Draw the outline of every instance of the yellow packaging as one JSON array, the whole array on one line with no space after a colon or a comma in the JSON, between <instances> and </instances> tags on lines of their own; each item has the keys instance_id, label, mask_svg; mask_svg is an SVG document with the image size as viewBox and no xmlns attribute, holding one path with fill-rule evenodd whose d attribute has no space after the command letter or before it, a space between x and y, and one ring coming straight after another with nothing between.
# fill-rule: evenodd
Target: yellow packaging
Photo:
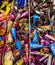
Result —
<instances>
[{"instance_id":1,"label":"yellow packaging","mask_svg":"<svg viewBox=\"0 0 55 65\"><path fill-rule=\"evenodd\" d=\"M13 65L13 58L14 60L12 53L12 51L8 51L5 53L3 65Z\"/></svg>"},{"instance_id":2,"label":"yellow packaging","mask_svg":"<svg viewBox=\"0 0 55 65\"><path fill-rule=\"evenodd\" d=\"M52 29L52 27L48 25L49 26L40 26L40 28L50 30Z\"/></svg>"},{"instance_id":3,"label":"yellow packaging","mask_svg":"<svg viewBox=\"0 0 55 65\"><path fill-rule=\"evenodd\" d=\"M12 25L12 21L8 21L7 30L7 34L10 30Z\"/></svg>"},{"instance_id":4,"label":"yellow packaging","mask_svg":"<svg viewBox=\"0 0 55 65\"><path fill-rule=\"evenodd\" d=\"M6 1L4 2L3 3L1 7L1 9L6 5L10 4Z\"/></svg>"},{"instance_id":5,"label":"yellow packaging","mask_svg":"<svg viewBox=\"0 0 55 65\"><path fill-rule=\"evenodd\" d=\"M9 31L8 37L8 41L7 39L8 43L13 41L11 33Z\"/></svg>"},{"instance_id":6,"label":"yellow packaging","mask_svg":"<svg viewBox=\"0 0 55 65\"><path fill-rule=\"evenodd\" d=\"M7 5L5 14L8 15L10 11L11 10L9 6L8 7Z\"/></svg>"},{"instance_id":7,"label":"yellow packaging","mask_svg":"<svg viewBox=\"0 0 55 65\"><path fill-rule=\"evenodd\" d=\"M3 36L5 34L6 30L4 29L0 29L0 35Z\"/></svg>"},{"instance_id":8,"label":"yellow packaging","mask_svg":"<svg viewBox=\"0 0 55 65\"><path fill-rule=\"evenodd\" d=\"M27 26L23 29L25 29L26 32L29 28Z\"/></svg>"},{"instance_id":9,"label":"yellow packaging","mask_svg":"<svg viewBox=\"0 0 55 65\"><path fill-rule=\"evenodd\" d=\"M4 40L3 40L1 41L0 42L0 47L4 47Z\"/></svg>"},{"instance_id":10,"label":"yellow packaging","mask_svg":"<svg viewBox=\"0 0 55 65\"><path fill-rule=\"evenodd\" d=\"M22 59L18 61L17 60L16 65L22 65L24 62L24 60Z\"/></svg>"},{"instance_id":11,"label":"yellow packaging","mask_svg":"<svg viewBox=\"0 0 55 65\"><path fill-rule=\"evenodd\" d=\"M13 10L13 6L14 2L9 3L8 1L4 1L0 9L0 12L4 14L8 15L12 7ZM6 6L6 11L2 9Z\"/></svg>"},{"instance_id":12,"label":"yellow packaging","mask_svg":"<svg viewBox=\"0 0 55 65\"><path fill-rule=\"evenodd\" d=\"M9 9L10 7L7 9L7 8L9 4L6 0L5 3L4 1L0 9L0 12L7 15L7 13L8 15L7 10L10 11ZM6 5L6 11L3 10L3 9Z\"/></svg>"}]
</instances>

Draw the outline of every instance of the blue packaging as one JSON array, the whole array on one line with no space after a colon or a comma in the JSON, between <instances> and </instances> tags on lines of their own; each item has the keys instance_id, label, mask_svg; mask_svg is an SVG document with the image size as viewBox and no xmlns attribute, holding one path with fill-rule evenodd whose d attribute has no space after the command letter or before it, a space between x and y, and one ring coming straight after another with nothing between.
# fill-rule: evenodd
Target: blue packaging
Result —
<instances>
[{"instance_id":1,"label":"blue packaging","mask_svg":"<svg viewBox=\"0 0 55 65\"><path fill-rule=\"evenodd\" d=\"M0 37L0 41L4 40L3 39L1 35Z\"/></svg>"},{"instance_id":2,"label":"blue packaging","mask_svg":"<svg viewBox=\"0 0 55 65\"><path fill-rule=\"evenodd\" d=\"M22 8L20 7L24 8L28 2L28 0L17 0L18 6L18 8Z\"/></svg>"},{"instance_id":3,"label":"blue packaging","mask_svg":"<svg viewBox=\"0 0 55 65\"><path fill-rule=\"evenodd\" d=\"M55 58L55 44L49 44L49 45L51 52Z\"/></svg>"},{"instance_id":4,"label":"blue packaging","mask_svg":"<svg viewBox=\"0 0 55 65\"><path fill-rule=\"evenodd\" d=\"M30 44L30 48L33 49L38 49L46 47L43 45L39 45L41 44L31 42Z\"/></svg>"},{"instance_id":5,"label":"blue packaging","mask_svg":"<svg viewBox=\"0 0 55 65\"><path fill-rule=\"evenodd\" d=\"M39 37L38 36L38 32L35 33L32 43L33 42L38 42Z\"/></svg>"},{"instance_id":6,"label":"blue packaging","mask_svg":"<svg viewBox=\"0 0 55 65\"><path fill-rule=\"evenodd\" d=\"M16 41L15 45L18 50L21 51L22 51L22 46L20 41L18 41L20 40Z\"/></svg>"},{"instance_id":7,"label":"blue packaging","mask_svg":"<svg viewBox=\"0 0 55 65\"><path fill-rule=\"evenodd\" d=\"M51 27L53 24L53 22L51 20L50 23Z\"/></svg>"},{"instance_id":8,"label":"blue packaging","mask_svg":"<svg viewBox=\"0 0 55 65\"><path fill-rule=\"evenodd\" d=\"M38 21L39 17L38 15L37 15L33 15L33 23L35 26Z\"/></svg>"},{"instance_id":9,"label":"blue packaging","mask_svg":"<svg viewBox=\"0 0 55 65\"><path fill-rule=\"evenodd\" d=\"M12 36L14 39L15 41L16 39L16 28L11 28L10 33L11 31Z\"/></svg>"},{"instance_id":10,"label":"blue packaging","mask_svg":"<svg viewBox=\"0 0 55 65\"><path fill-rule=\"evenodd\" d=\"M32 30L32 25L30 25L30 30Z\"/></svg>"}]
</instances>

